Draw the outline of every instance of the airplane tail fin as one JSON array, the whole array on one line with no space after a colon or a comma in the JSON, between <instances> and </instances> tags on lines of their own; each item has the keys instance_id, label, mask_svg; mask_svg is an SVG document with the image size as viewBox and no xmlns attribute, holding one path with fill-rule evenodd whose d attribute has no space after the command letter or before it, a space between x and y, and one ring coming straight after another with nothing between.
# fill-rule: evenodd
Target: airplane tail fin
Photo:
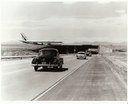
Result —
<instances>
[{"instance_id":1,"label":"airplane tail fin","mask_svg":"<svg viewBox=\"0 0 128 104\"><path fill-rule=\"evenodd\" d=\"M21 34L22 38L25 42L26 41L28 40L26 36L22 33Z\"/></svg>"}]
</instances>

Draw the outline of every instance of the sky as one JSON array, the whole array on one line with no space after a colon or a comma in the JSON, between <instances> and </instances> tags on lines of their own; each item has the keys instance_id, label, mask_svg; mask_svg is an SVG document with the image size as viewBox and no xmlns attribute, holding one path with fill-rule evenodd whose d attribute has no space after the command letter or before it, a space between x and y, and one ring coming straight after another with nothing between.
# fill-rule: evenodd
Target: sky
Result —
<instances>
[{"instance_id":1,"label":"sky","mask_svg":"<svg viewBox=\"0 0 128 104\"><path fill-rule=\"evenodd\" d=\"M1 42L10 41L14 41L21 40L21 38L20 33L24 33L30 40L47 40L62 41L66 43L79 42L91 42L95 41L110 42L122 42L127 41L127 5L126 1L117 1L101 2L97 1L89 2L91 1L73 2L52 2L30 1L32 0L24 1L25 0L21 1L22 0L16 1L17 0L13 1L10 1L2 2L1 11L1 34Z\"/></svg>"}]
</instances>

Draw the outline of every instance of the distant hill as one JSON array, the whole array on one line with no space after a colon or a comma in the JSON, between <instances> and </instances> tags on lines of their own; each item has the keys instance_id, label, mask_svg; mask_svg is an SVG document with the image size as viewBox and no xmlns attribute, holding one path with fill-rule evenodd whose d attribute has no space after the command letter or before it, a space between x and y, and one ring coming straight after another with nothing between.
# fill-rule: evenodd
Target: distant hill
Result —
<instances>
[{"instance_id":1,"label":"distant hill","mask_svg":"<svg viewBox=\"0 0 128 104\"><path fill-rule=\"evenodd\" d=\"M100 42L102 41L89 42L84 41L82 42L75 42L72 44L90 44L103 45L121 45L126 46L127 44L127 42L116 43L112 42L114 43L110 42Z\"/></svg>"},{"instance_id":2,"label":"distant hill","mask_svg":"<svg viewBox=\"0 0 128 104\"><path fill-rule=\"evenodd\" d=\"M8 42L4 42L0 43L3 45L12 44L24 44L22 42L18 41L6 41Z\"/></svg>"},{"instance_id":3,"label":"distant hill","mask_svg":"<svg viewBox=\"0 0 128 104\"><path fill-rule=\"evenodd\" d=\"M10 41L8 42L2 42L1 44L1 48L19 48L32 49L41 48L43 46L39 45L41 46L38 45L26 44L19 41Z\"/></svg>"}]
</instances>

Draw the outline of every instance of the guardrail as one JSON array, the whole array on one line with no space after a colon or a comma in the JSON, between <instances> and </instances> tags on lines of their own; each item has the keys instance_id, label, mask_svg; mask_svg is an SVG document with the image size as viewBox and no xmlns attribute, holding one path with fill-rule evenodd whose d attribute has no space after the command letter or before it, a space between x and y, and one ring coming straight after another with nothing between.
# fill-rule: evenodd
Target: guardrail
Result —
<instances>
[{"instance_id":1,"label":"guardrail","mask_svg":"<svg viewBox=\"0 0 128 104\"><path fill-rule=\"evenodd\" d=\"M19 59L28 58L32 58L38 56L36 55L27 55L23 56L1 56L1 59Z\"/></svg>"}]
</instances>

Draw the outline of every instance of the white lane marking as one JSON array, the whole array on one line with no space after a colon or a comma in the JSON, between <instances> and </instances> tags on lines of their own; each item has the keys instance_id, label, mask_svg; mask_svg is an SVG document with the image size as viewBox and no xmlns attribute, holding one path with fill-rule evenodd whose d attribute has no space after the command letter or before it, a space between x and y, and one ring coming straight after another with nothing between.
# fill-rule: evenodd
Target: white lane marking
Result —
<instances>
[{"instance_id":1,"label":"white lane marking","mask_svg":"<svg viewBox=\"0 0 128 104\"><path fill-rule=\"evenodd\" d=\"M69 76L76 71L86 63L91 59L93 58L91 58L85 62L77 68L76 68L66 75L57 81L55 83L45 90L32 99L30 100L32 101L36 101L37 100L45 94L56 86L65 79Z\"/></svg>"}]
</instances>

